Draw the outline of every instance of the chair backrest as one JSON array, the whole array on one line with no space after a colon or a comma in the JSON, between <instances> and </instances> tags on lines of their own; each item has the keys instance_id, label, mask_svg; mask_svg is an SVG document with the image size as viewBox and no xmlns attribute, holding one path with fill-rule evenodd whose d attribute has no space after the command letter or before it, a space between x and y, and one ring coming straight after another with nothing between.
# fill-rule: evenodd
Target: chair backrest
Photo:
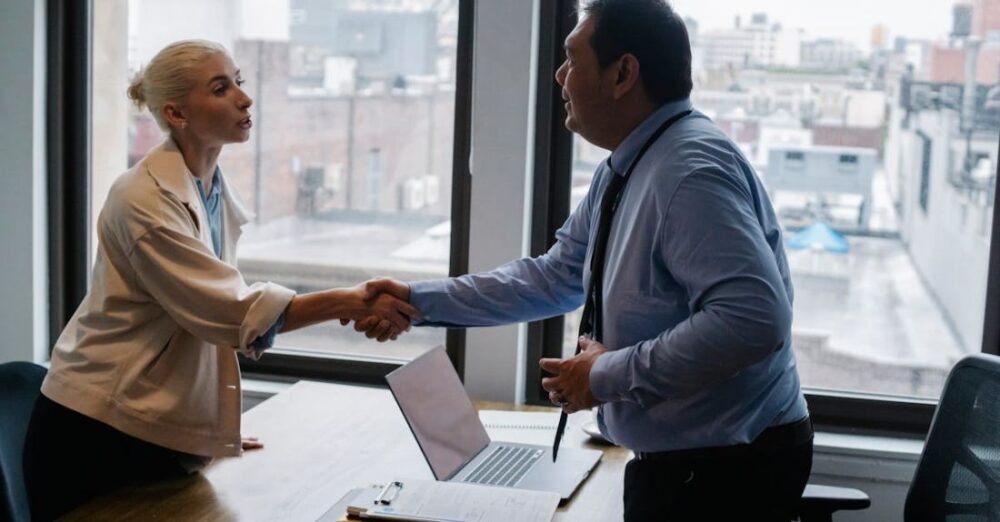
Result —
<instances>
[{"instance_id":1,"label":"chair backrest","mask_svg":"<svg viewBox=\"0 0 1000 522\"><path fill-rule=\"evenodd\" d=\"M905 520L909 522L921 521L982 522L1000 520L1000 357L982 354L976 354L962 359L950 372L935 413L924 449L906 499Z\"/></svg>"},{"instance_id":2,"label":"chair backrest","mask_svg":"<svg viewBox=\"0 0 1000 522\"><path fill-rule=\"evenodd\" d=\"M27 497L23 479L22 458L25 436L32 410L46 372L44 367L26 362L0 363L0 520L26 521L30 519Z\"/></svg>"}]
</instances>

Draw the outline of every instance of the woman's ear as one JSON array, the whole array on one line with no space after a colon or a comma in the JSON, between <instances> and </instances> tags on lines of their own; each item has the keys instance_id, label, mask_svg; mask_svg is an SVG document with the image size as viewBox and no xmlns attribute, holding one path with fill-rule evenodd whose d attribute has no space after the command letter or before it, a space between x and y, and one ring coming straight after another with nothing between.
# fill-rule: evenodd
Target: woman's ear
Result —
<instances>
[{"instance_id":1,"label":"woman's ear","mask_svg":"<svg viewBox=\"0 0 1000 522\"><path fill-rule=\"evenodd\" d=\"M625 53L618 61L616 68L616 79L614 89L614 95L616 99L619 99L632 90L640 80L639 69L639 63L636 57L630 53Z\"/></svg>"},{"instance_id":2,"label":"woman's ear","mask_svg":"<svg viewBox=\"0 0 1000 522\"><path fill-rule=\"evenodd\" d=\"M187 119L180 105L169 101L168 103L164 104L161 110L164 120L173 128L184 129L187 125Z\"/></svg>"}]
</instances>

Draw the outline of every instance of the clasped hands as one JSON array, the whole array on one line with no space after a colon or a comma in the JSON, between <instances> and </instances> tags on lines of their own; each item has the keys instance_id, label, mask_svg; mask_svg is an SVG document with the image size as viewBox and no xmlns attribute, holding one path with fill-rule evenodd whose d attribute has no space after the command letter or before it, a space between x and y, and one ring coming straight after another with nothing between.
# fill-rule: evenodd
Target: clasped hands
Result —
<instances>
[{"instance_id":1,"label":"clasped hands","mask_svg":"<svg viewBox=\"0 0 1000 522\"><path fill-rule=\"evenodd\" d=\"M600 343L586 337L580 337L579 342L581 351L576 356L564 359L552 358L544 358L539 361L540 367L551 375L542 379L542 386L549 394L549 399L568 413L584 410L600 404L591 391L590 380L590 372L594 362L608 349ZM375 303L382 298L388 306L397 301L409 305L410 297L410 289L406 283L388 278L376 278L360 285L364 290L364 300ZM407 328L400 330L394 326L394 322L373 315L355 322L354 329L365 333L367 337L380 340L395 339ZM415 318L419 318L419 312L410 305L410 310L401 312ZM348 321L341 320L346 325Z\"/></svg>"},{"instance_id":2,"label":"clasped hands","mask_svg":"<svg viewBox=\"0 0 1000 522\"><path fill-rule=\"evenodd\" d=\"M354 329L365 334L368 338L383 342L396 339L404 332L410 330L411 319L420 319L420 312L409 303L410 296L409 285L398 280L386 278L375 278L351 289L364 304L361 312L354 317ZM339 321L345 326L350 323L352 318L343 318Z\"/></svg>"}]
</instances>

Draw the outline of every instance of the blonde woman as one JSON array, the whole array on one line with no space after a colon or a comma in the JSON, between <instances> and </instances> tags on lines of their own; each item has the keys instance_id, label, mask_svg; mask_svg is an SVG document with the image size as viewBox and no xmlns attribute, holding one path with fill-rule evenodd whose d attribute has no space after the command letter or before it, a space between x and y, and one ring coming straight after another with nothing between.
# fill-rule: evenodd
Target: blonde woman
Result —
<instances>
[{"instance_id":1,"label":"blonde woman","mask_svg":"<svg viewBox=\"0 0 1000 522\"><path fill-rule=\"evenodd\" d=\"M234 266L237 240L248 215L216 162L224 144L246 142L252 129L251 98L243 91L241 73L223 46L205 41L181 41L162 49L134 79L127 94L140 108L147 107L169 137L114 182L98 220L99 247L90 290L54 346L50 368L30 422L24 456L25 474L33 520L51 520L96 496L128 484L179 476L201 468L213 457L231 456L262 445L254 439L243 439L240 432L241 396L237 351L255 357L270 346L276 333L334 319L349 321L377 317L381 329L373 336L386 341L408 328L414 308L391 298L366 300L362 287L339 289L300 295L274 283L247 284Z\"/></svg>"}]
</instances>

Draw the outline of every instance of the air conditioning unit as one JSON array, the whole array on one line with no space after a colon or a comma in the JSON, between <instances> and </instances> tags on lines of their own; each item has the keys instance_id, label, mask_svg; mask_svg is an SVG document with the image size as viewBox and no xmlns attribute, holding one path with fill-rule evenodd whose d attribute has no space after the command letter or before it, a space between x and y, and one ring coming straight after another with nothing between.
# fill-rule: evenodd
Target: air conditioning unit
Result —
<instances>
[{"instance_id":1,"label":"air conditioning unit","mask_svg":"<svg viewBox=\"0 0 1000 522\"><path fill-rule=\"evenodd\" d=\"M401 210L417 210L424 207L426 204L425 184L422 179L409 179L403 182L401 186Z\"/></svg>"},{"instance_id":2,"label":"air conditioning unit","mask_svg":"<svg viewBox=\"0 0 1000 522\"><path fill-rule=\"evenodd\" d=\"M324 187L329 190L335 193L339 193L343 189L344 171L344 164L340 163L332 163L327 165L325 173L325 178Z\"/></svg>"},{"instance_id":3,"label":"air conditioning unit","mask_svg":"<svg viewBox=\"0 0 1000 522\"><path fill-rule=\"evenodd\" d=\"M422 177L425 188L425 202L427 206L435 205L440 199L440 186L439 177L434 175L427 175Z\"/></svg>"}]
</instances>

